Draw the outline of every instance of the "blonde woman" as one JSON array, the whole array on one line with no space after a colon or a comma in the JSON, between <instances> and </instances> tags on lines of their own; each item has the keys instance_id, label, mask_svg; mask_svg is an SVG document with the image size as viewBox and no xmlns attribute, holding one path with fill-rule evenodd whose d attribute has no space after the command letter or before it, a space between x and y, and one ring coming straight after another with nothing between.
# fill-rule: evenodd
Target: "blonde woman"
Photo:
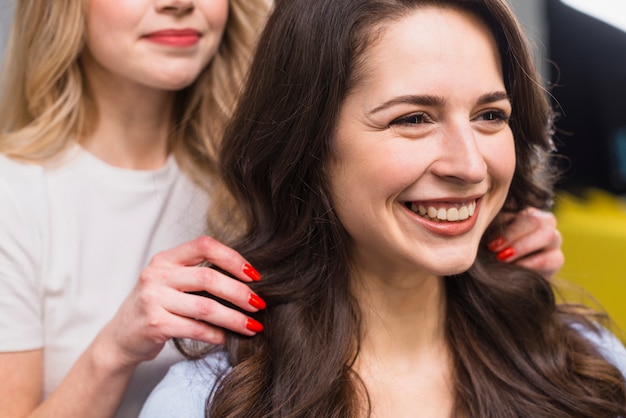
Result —
<instances>
[{"instance_id":1,"label":"blonde woman","mask_svg":"<svg viewBox=\"0 0 626 418\"><path fill-rule=\"evenodd\" d=\"M225 328L251 337L264 328L247 314L263 309L265 303L245 284L259 279L258 273L237 253L205 235L204 223L214 174L216 146L235 102L253 44L269 8L262 0L125 0L53 1L19 0L7 55L0 111L0 271L0 416L132 416L171 363L179 358L166 342L173 337L191 338L210 343L223 343ZM516 261L551 276L563 262L553 215L531 210L502 231L502 239L494 239L493 249L506 261ZM193 294L204 290L217 298L207 299ZM222 305L221 299L236 305L235 309ZM220 271L198 265L217 265Z\"/></svg>"},{"instance_id":2,"label":"blonde woman","mask_svg":"<svg viewBox=\"0 0 626 418\"><path fill-rule=\"evenodd\" d=\"M211 239L202 236L209 181L214 169L214 148L233 105L254 41L267 13L266 0L123 0L55 1L23 0L16 3L15 20L7 52L0 120L0 203L0 417L42 416L71 417L136 415L147 393L176 358L165 344L174 335L219 343L224 339L221 326L251 336L261 327L243 313L180 291L208 290L247 311L256 311L264 305L243 283L259 277L240 255ZM242 281L231 280L211 268L193 267L208 259Z\"/></svg>"}]
</instances>

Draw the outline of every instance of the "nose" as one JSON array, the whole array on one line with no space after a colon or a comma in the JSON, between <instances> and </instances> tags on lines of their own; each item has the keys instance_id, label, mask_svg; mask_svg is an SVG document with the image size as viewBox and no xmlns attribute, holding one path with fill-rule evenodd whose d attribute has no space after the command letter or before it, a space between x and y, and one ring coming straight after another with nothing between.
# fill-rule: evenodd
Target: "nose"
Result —
<instances>
[{"instance_id":1,"label":"nose","mask_svg":"<svg viewBox=\"0 0 626 418\"><path fill-rule=\"evenodd\" d=\"M465 122L457 123L442 132L443 137L440 144L439 158L431 165L431 171L436 175L449 181L461 183L477 184L483 181L487 175L487 165L469 121Z\"/></svg>"},{"instance_id":2,"label":"nose","mask_svg":"<svg viewBox=\"0 0 626 418\"><path fill-rule=\"evenodd\" d=\"M167 13L178 16L184 15L190 13L195 7L195 0L156 0L156 8L158 12L163 13Z\"/></svg>"}]
</instances>

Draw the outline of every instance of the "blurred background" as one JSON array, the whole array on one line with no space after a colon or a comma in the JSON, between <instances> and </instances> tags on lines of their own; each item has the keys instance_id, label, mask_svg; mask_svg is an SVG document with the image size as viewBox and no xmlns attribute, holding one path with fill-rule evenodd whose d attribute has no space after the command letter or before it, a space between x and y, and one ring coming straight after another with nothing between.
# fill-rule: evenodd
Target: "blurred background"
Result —
<instances>
[{"instance_id":1,"label":"blurred background","mask_svg":"<svg viewBox=\"0 0 626 418\"><path fill-rule=\"evenodd\" d=\"M565 266L557 278L568 286L562 286L566 298L605 309L621 330L621 337L626 342L626 25L625 0L508 0L518 16L530 39L539 66L559 114L555 139L559 156L553 163L563 171L554 208L564 240ZM4 52L14 0L0 0L0 53ZM589 296L568 288L582 287Z\"/></svg>"},{"instance_id":2,"label":"blurred background","mask_svg":"<svg viewBox=\"0 0 626 418\"><path fill-rule=\"evenodd\" d=\"M563 174L558 184L558 193L554 209L564 241L565 265L558 278L563 280L563 291L565 298L606 310L621 331L621 338L626 342L626 12L626 0L509 0L532 41L538 62L558 113L555 140L559 156L553 161ZM582 287L588 294L579 292Z\"/></svg>"}]
</instances>

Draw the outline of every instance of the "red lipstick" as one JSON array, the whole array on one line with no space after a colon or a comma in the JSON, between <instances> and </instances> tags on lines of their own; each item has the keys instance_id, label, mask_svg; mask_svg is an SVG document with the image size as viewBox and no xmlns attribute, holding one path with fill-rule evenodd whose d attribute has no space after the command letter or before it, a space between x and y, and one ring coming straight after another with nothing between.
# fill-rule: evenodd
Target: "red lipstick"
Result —
<instances>
[{"instance_id":1,"label":"red lipstick","mask_svg":"<svg viewBox=\"0 0 626 418\"><path fill-rule=\"evenodd\" d=\"M143 36L147 40L164 46L181 47L188 47L193 46L198 43L201 35L197 30L191 29L168 29L164 30L156 31Z\"/></svg>"}]
</instances>

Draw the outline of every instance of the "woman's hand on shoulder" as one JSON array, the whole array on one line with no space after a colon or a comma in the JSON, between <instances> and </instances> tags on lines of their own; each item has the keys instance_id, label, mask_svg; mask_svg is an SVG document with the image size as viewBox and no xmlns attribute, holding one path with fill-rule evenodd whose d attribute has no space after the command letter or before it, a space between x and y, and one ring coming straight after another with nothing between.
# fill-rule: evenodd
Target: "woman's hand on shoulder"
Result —
<instances>
[{"instance_id":1,"label":"woman's hand on shoulder","mask_svg":"<svg viewBox=\"0 0 626 418\"><path fill-rule=\"evenodd\" d=\"M119 309L115 317L100 334L108 334L115 343L116 348L122 351L122 355L129 366L155 357L168 340L175 337L192 339L213 344L222 344L225 339L225 328L250 337L263 330L262 325L244 313L226 306L215 299L193 293L202 291L238 307L243 311L252 313L265 308L265 302L248 287L245 283L260 280L260 275L240 254L210 237L204 236L157 254L142 272L135 287ZM235 279L207 265L213 265L235 277Z\"/></svg>"},{"instance_id":2,"label":"woman's hand on shoulder","mask_svg":"<svg viewBox=\"0 0 626 418\"><path fill-rule=\"evenodd\" d=\"M488 248L495 253L500 261L514 263L535 271L548 279L552 277L560 270L564 263L564 255L561 248L563 238L557 228L557 220L553 213L535 208L528 208L518 214L502 213L496 221L503 224L502 234L488 243Z\"/></svg>"}]
</instances>

